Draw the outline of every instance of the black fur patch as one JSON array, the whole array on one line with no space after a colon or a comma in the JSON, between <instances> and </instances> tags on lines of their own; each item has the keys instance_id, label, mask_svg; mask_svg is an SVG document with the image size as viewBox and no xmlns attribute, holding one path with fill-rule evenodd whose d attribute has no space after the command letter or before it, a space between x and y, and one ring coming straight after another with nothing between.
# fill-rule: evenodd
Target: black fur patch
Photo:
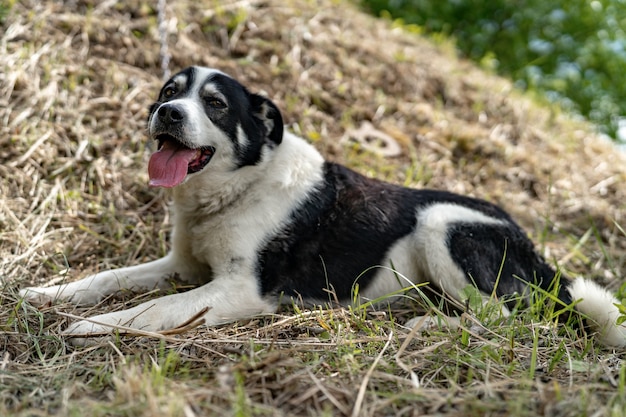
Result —
<instances>
[{"instance_id":1,"label":"black fur patch","mask_svg":"<svg viewBox=\"0 0 626 417\"><path fill-rule=\"evenodd\" d=\"M504 225L472 223L457 223L451 227L448 237L448 245L453 260L477 287L486 294L491 294L495 288L495 294L500 297L508 297L516 294L523 297L524 305L529 306L529 289L527 283L531 283L546 291L551 291L556 271L540 256L536 252L532 243L516 223L510 222ZM564 286L560 286L558 295L561 300L568 304L572 301Z\"/></svg>"},{"instance_id":2,"label":"black fur patch","mask_svg":"<svg viewBox=\"0 0 626 417\"><path fill-rule=\"evenodd\" d=\"M205 112L212 122L228 135L232 141L238 158L238 166L255 165L260 161L262 147L269 142L273 146L282 140L282 118L278 109L271 101L261 96L251 93L237 81L228 76L217 73L207 78L206 83L210 83L227 98L228 105L224 112L214 112L210 107L205 105ZM244 143L240 144L237 138L239 124L245 134ZM272 130L268 129L266 117L276 119L272 124Z\"/></svg>"},{"instance_id":3,"label":"black fur patch","mask_svg":"<svg viewBox=\"0 0 626 417\"><path fill-rule=\"evenodd\" d=\"M268 243L260 255L258 263L261 280L261 290L264 295L284 293L289 296L301 296L306 299L330 299L325 289L331 289L340 300L348 300L351 295L353 283L358 277L360 286L367 286L375 272L370 267L380 265L389 249L397 240L411 232L416 225L415 210L420 196L412 190L368 179L342 166L331 163L325 163L325 179L303 204L293 211L291 222L283 231Z\"/></svg>"}]
</instances>

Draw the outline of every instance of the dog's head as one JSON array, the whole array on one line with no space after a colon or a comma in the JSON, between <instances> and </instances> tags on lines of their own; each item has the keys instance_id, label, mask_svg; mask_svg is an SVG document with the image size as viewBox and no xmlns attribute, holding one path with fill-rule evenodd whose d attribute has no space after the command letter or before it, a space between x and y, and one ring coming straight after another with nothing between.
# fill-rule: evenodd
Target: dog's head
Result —
<instances>
[{"instance_id":1,"label":"dog's head","mask_svg":"<svg viewBox=\"0 0 626 417\"><path fill-rule=\"evenodd\" d=\"M262 158L264 149L270 149L280 144L283 134L283 121L278 108L268 99L250 92L236 80L217 70L200 67L190 67L175 75L165 83L159 95L158 101L151 106L148 121L148 132L150 137L158 142L158 150L151 156L149 164L150 185L168 187L178 186L189 176L211 169L212 164L218 170L234 170L245 166L257 164Z\"/></svg>"}]
</instances>

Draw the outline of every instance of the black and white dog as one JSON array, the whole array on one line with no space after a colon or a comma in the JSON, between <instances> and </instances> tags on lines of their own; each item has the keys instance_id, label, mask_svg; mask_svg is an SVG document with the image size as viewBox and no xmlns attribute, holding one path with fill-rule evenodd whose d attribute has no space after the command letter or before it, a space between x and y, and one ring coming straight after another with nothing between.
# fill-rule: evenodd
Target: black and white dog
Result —
<instances>
[{"instance_id":1,"label":"black and white dog","mask_svg":"<svg viewBox=\"0 0 626 417\"><path fill-rule=\"evenodd\" d=\"M280 302L293 299L319 303L331 298L348 303L382 298L408 287L427 282L434 291L460 301L465 288L472 284L486 297L511 298L529 304L531 286L555 293L564 305L574 304L606 345L626 346L626 326L615 324L619 314L613 294L588 280L555 278L555 271L535 250L531 241L505 211L487 202L441 191L409 189L367 178L343 166L326 161L308 142L284 131L281 113L270 100L252 93L228 75L214 69L191 67L173 76L163 87L157 102L151 107L148 125L149 137L158 142L158 149L151 157L148 168L151 185L172 188L174 219L170 253L164 258L145 264L103 272L75 282L44 288L26 288L20 294L34 302L61 300L90 305L121 289L140 291L169 287L174 277L198 287L189 291L165 296L122 311L99 315L73 324L65 332L74 336L113 331L107 323L152 331L176 327L207 307L202 319L209 326L274 311Z\"/></svg>"}]
</instances>

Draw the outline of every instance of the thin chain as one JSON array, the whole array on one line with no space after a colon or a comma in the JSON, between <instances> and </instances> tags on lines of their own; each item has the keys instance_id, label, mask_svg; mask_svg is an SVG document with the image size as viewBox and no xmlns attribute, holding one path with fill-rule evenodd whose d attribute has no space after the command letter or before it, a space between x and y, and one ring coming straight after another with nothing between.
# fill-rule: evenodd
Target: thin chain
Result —
<instances>
[{"instance_id":1,"label":"thin chain","mask_svg":"<svg viewBox=\"0 0 626 417\"><path fill-rule=\"evenodd\" d=\"M161 67L163 74L163 80L169 79L170 75L169 64L171 57L168 50L167 33L167 25L165 15L166 0L158 0L158 27L160 42L160 51Z\"/></svg>"}]
</instances>

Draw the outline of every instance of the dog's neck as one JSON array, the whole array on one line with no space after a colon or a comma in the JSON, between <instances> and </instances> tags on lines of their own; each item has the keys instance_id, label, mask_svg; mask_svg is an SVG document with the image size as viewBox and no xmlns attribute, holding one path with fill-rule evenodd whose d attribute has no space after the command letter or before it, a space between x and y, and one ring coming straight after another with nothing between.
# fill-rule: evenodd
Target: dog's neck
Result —
<instances>
[{"instance_id":1,"label":"dog's neck","mask_svg":"<svg viewBox=\"0 0 626 417\"><path fill-rule=\"evenodd\" d=\"M323 179L323 158L315 148L302 139L286 132L282 143L273 149L266 148L259 164L239 168L226 172L213 173L210 177L198 176L192 178L173 189L174 204L178 213L187 213L194 216L207 216L216 214L236 204L254 203L255 199L272 197L271 195L257 196L250 189L257 189L270 190L277 198L299 200L302 196L302 190L311 190L311 183L317 183ZM266 187L258 187L258 183L266 183Z\"/></svg>"},{"instance_id":2,"label":"dog's neck","mask_svg":"<svg viewBox=\"0 0 626 417\"><path fill-rule=\"evenodd\" d=\"M176 211L180 213L187 213L196 216L211 215L220 212L242 198L256 180L254 175L241 175L241 171L251 167L238 168L239 173L223 173L211 176L211 181L200 181L200 178L193 178L178 186L172 190L172 194Z\"/></svg>"}]
</instances>

